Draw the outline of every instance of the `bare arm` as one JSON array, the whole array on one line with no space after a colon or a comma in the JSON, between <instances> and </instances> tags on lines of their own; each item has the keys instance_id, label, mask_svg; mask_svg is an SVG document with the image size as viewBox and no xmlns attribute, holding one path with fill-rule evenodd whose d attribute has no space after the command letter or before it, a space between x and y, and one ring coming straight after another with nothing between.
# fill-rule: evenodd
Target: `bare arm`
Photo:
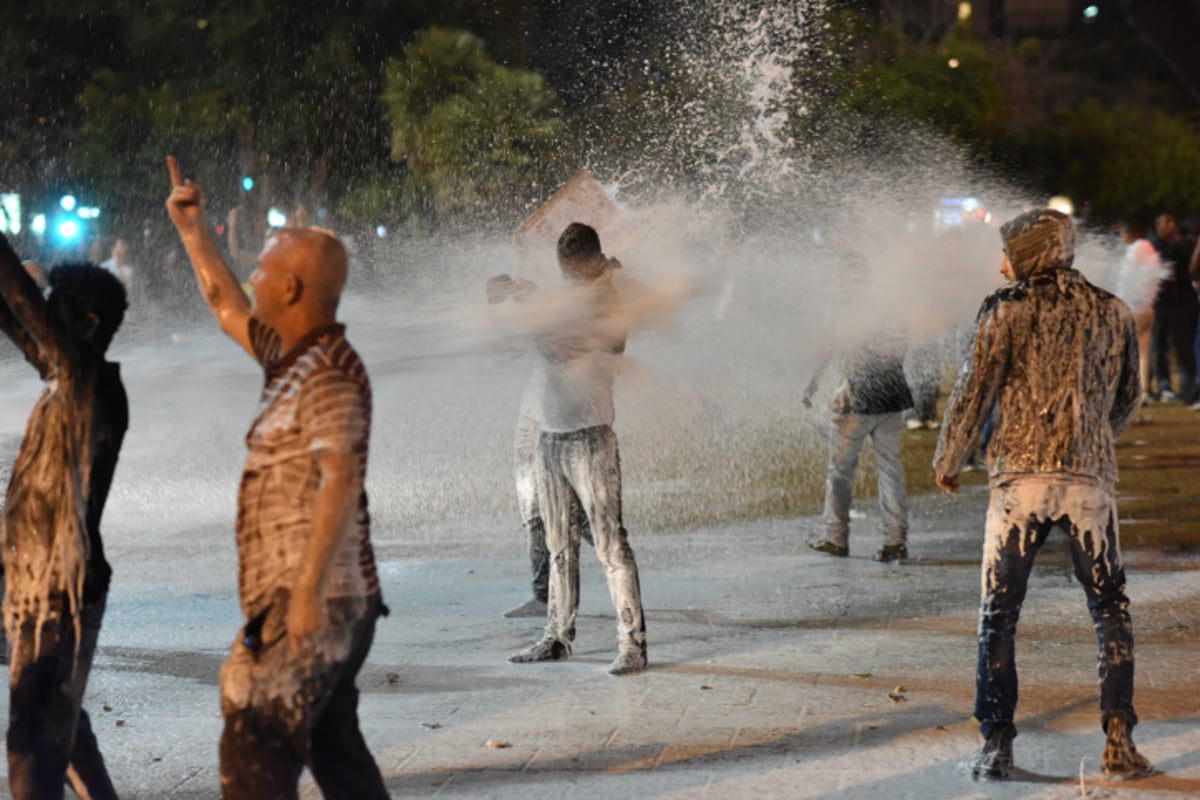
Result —
<instances>
[{"instance_id":1,"label":"bare arm","mask_svg":"<svg viewBox=\"0 0 1200 800\"><path fill-rule=\"evenodd\" d=\"M189 180L185 182L173 157L168 155L167 162L172 184L172 191L166 203L168 212L179 233L193 267L197 281L210 310L223 330L251 355L257 357L250 341L249 328L250 303L234 275L222 258L204 222L204 196L200 187Z\"/></svg>"},{"instance_id":2,"label":"bare arm","mask_svg":"<svg viewBox=\"0 0 1200 800\"><path fill-rule=\"evenodd\" d=\"M0 324L0 330L20 349L26 360L36 368L43 377L48 373L49 362L60 353L59 343L49 325L46 310L46 302L36 284L26 271L6 238L0 233Z\"/></svg>"}]
</instances>

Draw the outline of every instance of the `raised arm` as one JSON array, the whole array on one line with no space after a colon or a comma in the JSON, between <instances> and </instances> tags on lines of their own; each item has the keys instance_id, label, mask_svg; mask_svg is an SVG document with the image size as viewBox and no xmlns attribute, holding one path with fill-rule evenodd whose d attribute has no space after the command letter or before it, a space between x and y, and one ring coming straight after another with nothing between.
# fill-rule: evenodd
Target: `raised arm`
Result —
<instances>
[{"instance_id":1,"label":"raised arm","mask_svg":"<svg viewBox=\"0 0 1200 800\"><path fill-rule=\"evenodd\" d=\"M28 361L44 377L48 374L49 364L59 353L59 344L49 324L46 312L46 302L36 284L26 271L4 235L0 234L0 303L0 329L17 347Z\"/></svg>"},{"instance_id":2,"label":"raised arm","mask_svg":"<svg viewBox=\"0 0 1200 800\"><path fill-rule=\"evenodd\" d=\"M168 212L179 233L193 267L199 286L210 309L222 329L251 355L257 358L250 337L249 325L250 303L233 273L223 260L204 222L204 196L200 187L191 181L184 181L174 157L168 155L167 163L173 189L166 203Z\"/></svg>"}]
</instances>

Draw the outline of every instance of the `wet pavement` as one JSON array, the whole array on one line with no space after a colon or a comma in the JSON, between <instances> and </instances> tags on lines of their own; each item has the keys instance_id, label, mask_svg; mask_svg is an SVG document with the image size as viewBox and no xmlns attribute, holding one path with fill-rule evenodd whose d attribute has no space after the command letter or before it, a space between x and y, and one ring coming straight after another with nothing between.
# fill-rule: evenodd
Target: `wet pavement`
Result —
<instances>
[{"instance_id":1,"label":"wet pavement","mask_svg":"<svg viewBox=\"0 0 1200 800\"><path fill-rule=\"evenodd\" d=\"M1049 798L1088 797L1192 797L1200 795L1200 579L1200 556L1139 550L1127 554L1137 652L1137 743L1165 773L1133 784L1102 780L1093 634L1081 591L1070 575L1063 538L1053 536L1035 571L1017 642L1022 685L1014 780L1001 784L975 784L958 765L978 743L972 712L978 565L986 490L970 486L960 498L917 497L908 563L881 565L868 559L878 543L873 516L856 519L847 560L817 554L803 545L818 523L811 519L779 519L674 534L634 534L646 609L651 670L619 679L604 673L615 652L615 622L598 562L588 551L583 556L582 605L575 656L569 662L516 666L505 659L539 634L538 620L502 620L501 612L525 598L526 566L517 529L447 533L442 541L417 543L377 531L383 586L392 615L383 621L360 681L362 726L394 797L483 798ZM113 542L110 557L118 569L86 703L118 789L124 798L217 798L218 667L237 624L231 533L219 526L203 525L153 541ZM302 797L320 796L307 776Z\"/></svg>"}]
</instances>

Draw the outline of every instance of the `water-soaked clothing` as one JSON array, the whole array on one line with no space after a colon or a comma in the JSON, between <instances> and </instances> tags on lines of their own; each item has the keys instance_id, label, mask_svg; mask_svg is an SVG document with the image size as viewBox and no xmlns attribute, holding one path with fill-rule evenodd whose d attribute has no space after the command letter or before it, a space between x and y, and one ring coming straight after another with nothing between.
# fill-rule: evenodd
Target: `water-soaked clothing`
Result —
<instances>
[{"instance_id":1,"label":"water-soaked clothing","mask_svg":"<svg viewBox=\"0 0 1200 800\"><path fill-rule=\"evenodd\" d=\"M51 319L45 299L5 240L0 238L0 327L47 383L29 418L10 478L4 509L4 624L10 643L10 716L7 736L10 788L17 799L61 797L69 766L94 797L115 797L82 704L111 574L103 549L99 525L128 421L127 401L117 365L105 361L101 351L61 330Z\"/></svg>"},{"instance_id":2,"label":"water-soaked clothing","mask_svg":"<svg viewBox=\"0 0 1200 800\"><path fill-rule=\"evenodd\" d=\"M543 378L539 364L534 370L520 407L514 445L516 487L519 508L527 536L532 578L531 585L533 597L543 603L548 602L550 558L546 540L544 524L538 504L535 468L535 459L539 429L541 393L543 389ZM572 516L574 524L579 525L581 540L593 545L589 524L577 505Z\"/></svg>"},{"instance_id":3,"label":"water-soaked clothing","mask_svg":"<svg viewBox=\"0 0 1200 800\"><path fill-rule=\"evenodd\" d=\"M619 650L646 652L646 638L637 565L623 525L621 503L621 476L617 437L610 426L597 426L568 433L542 432L539 438L536 468L538 491L552 564L545 638L554 639L569 645L574 639L579 597L579 526L571 524L574 505L580 506L590 522L597 556L604 566L610 595L616 611Z\"/></svg>"},{"instance_id":4,"label":"water-soaked clothing","mask_svg":"<svg viewBox=\"0 0 1200 800\"><path fill-rule=\"evenodd\" d=\"M578 507L589 522L596 553L605 569L609 592L617 614L619 650L646 653L646 637L637 566L622 520L621 475L616 435L611 426L614 414L612 385L625 345L625 334L604 324L615 313L618 300L608 272L587 286L591 313L580 315L574 328L541 337L539 351L546 378L541 390L541 417L535 468L538 502L544 524L551 565L549 586L546 637L570 645L574 638L578 601L578 567L580 526L572 523Z\"/></svg>"},{"instance_id":5,"label":"water-soaked clothing","mask_svg":"<svg viewBox=\"0 0 1200 800\"><path fill-rule=\"evenodd\" d=\"M1074 230L1067 217L1046 210L1024 214L1002 228L1002 238L1016 225L1032 228L1035 235L1023 236L1019 228L1005 247L1018 280L988 296L980 310L973 353L966 358L950 399L933 464L937 474L957 476L994 405L999 404L998 420L986 452L991 489L983 562L977 677L977 714L985 736L998 725L1011 728L1018 692L1012 641L1034 556L1054 526L1062 527L1070 539L1076 575L1084 587L1098 635L1103 721L1119 713L1134 725L1132 635L1121 563L1113 486L1117 476L1113 442L1130 423L1140 403L1138 348L1133 318L1126 304L1072 270Z\"/></svg>"},{"instance_id":6,"label":"water-soaked clothing","mask_svg":"<svg viewBox=\"0 0 1200 800\"><path fill-rule=\"evenodd\" d=\"M880 337L878 341L862 344L850 350L842 360L839 383L833 399L824 507L825 539L842 547L847 547L854 475L863 445L869 438L876 454L881 529L887 545L906 543L908 525L905 477L900 455L904 412L913 406L913 398L905 374L905 346L902 337ZM828 362L829 358L814 372L805 396L811 396Z\"/></svg>"},{"instance_id":7,"label":"water-soaked clothing","mask_svg":"<svg viewBox=\"0 0 1200 800\"><path fill-rule=\"evenodd\" d=\"M965 359L950 398L933 463L936 472L956 476L974 448L993 405L999 403L997 423L986 454L991 485L1018 475L1054 473L1113 483L1118 477L1113 444L1135 416L1140 403L1138 343L1131 313L1122 301L1089 283L1077 270L1068 267L1047 269L1001 288L986 298L979 312L974 350Z\"/></svg>"},{"instance_id":8,"label":"water-soaked clothing","mask_svg":"<svg viewBox=\"0 0 1200 800\"><path fill-rule=\"evenodd\" d=\"M371 390L365 367L337 324L307 334L283 355L275 332L252 319L249 338L266 377L259 408L247 437L248 456L239 493L238 525L239 591L246 622L221 670L222 713L226 721L221 743L221 784L225 798L295 798L300 770L308 764L327 798L387 798L379 771L358 731L356 677L369 649L382 604L370 537L366 490L359 497L357 514L348 520L327 572L325 595L326 624L315 632L300 655L291 654L283 627L291 583L308 540L320 478L318 457L330 453L356 457L357 478L365 483L371 415Z\"/></svg>"},{"instance_id":9,"label":"water-soaked clothing","mask_svg":"<svg viewBox=\"0 0 1200 800\"><path fill-rule=\"evenodd\" d=\"M904 426L901 411L885 414L834 414L829 435L829 460L825 490L824 513L826 540L842 547L848 547L850 513L854 475L859 457L866 440L870 439L876 455L879 505L881 515L881 529L886 545L897 545L906 543L908 526L906 487L901 452L901 443Z\"/></svg>"},{"instance_id":10,"label":"water-soaked clothing","mask_svg":"<svg viewBox=\"0 0 1200 800\"><path fill-rule=\"evenodd\" d=\"M1120 549L1116 507L1111 485L1070 478L1036 476L1009 480L992 489L988 510L982 567L982 602L980 612L975 714L985 738L1000 726L1015 731L1013 720L1019 692L1014 647L1015 632L1034 558L1053 528L1058 527L1068 536L1076 577L1084 589L1097 638L1100 703L1104 729L1113 715L1122 715L1133 725L1138 721L1132 704L1134 669L1133 636Z\"/></svg>"},{"instance_id":11,"label":"water-soaked clothing","mask_svg":"<svg viewBox=\"0 0 1200 800\"><path fill-rule=\"evenodd\" d=\"M357 710L359 694L354 681L370 649L381 606L379 595L333 599L326 603L327 623L313 634L306 653L298 657L290 654L283 624L287 609L287 591L280 589L263 618L239 634L221 671L222 707L225 723L220 743L222 797L226 800L291 800L297 797L297 782L306 765L326 798L344 800L384 800L388 796L378 769L360 732Z\"/></svg>"}]
</instances>

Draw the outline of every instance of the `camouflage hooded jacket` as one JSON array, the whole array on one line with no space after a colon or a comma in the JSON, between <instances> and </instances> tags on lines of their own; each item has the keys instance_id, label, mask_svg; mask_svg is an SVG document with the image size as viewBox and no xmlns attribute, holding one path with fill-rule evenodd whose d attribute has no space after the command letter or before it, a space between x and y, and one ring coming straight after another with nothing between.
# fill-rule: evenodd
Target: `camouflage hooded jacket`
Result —
<instances>
[{"instance_id":1,"label":"camouflage hooded jacket","mask_svg":"<svg viewBox=\"0 0 1200 800\"><path fill-rule=\"evenodd\" d=\"M1113 444L1137 412L1141 394L1136 333L1130 311L1120 299L1092 285L1073 268L1074 229L1068 217L1046 209L1026 213L1004 226L1005 249L1018 279L986 297L978 315L974 348L964 361L949 401L933 465L939 474L956 475L976 445L984 423L994 404L999 403L997 424L986 454L991 484L1027 474L1064 474L1112 483L1118 478Z\"/></svg>"}]
</instances>

